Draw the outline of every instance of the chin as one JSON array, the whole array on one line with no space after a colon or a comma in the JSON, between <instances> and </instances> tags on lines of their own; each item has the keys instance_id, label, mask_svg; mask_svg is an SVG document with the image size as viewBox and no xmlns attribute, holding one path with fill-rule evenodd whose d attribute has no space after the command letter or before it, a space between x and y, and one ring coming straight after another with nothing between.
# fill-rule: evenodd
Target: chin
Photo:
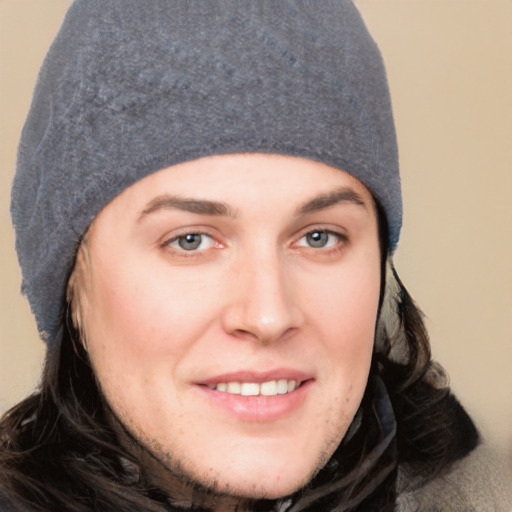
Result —
<instances>
[{"instance_id":1,"label":"chin","mask_svg":"<svg viewBox=\"0 0 512 512\"><path fill-rule=\"evenodd\" d=\"M223 502L230 499L239 500L279 499L291 495L305 486L325 463L324 457L303 457L300 451L296 452L293 457L277 457L273 454L261 450L258 454L243 453L229 460L229 456L217 458L209 464L204 464L200 467L189 460L174 461L168 456L162 457L162 453L154 453L165 465L169 472L165 480L170 489L177 490L176 483L181 488L185 495L206 499L205 503L210 503L217 498ZM224 464L219 467L218 460L223 460Z\"/></svg>"},{"instance_id":2,"label":"chin","mask_svg":"<svg viewBox=\"0 0 512 512\"><path fill-rule=\"evenodd\" d=\"M298 475L292 471L285 471L275 475L271 475L267 474L265 478L255 479L248 482L243 486L239 486L240 494L248 498L254 498L275 499L290 495L297 491L307 484L313 476L311 472Z\"/></svg>"},{"instance_id":3,"label":"chin","mask_svg":"<svg viewBox=\"0 0 512 512\"><path fill-rule=\"evenodd\" d=\"M214 487L206 486L207 489L215 494L234 497L241 499L251 500L268 499L270 500L283 498L292 494L300 489L310 481L311 475L296 478L292 475L282 474L269 478L267 473L266 478L253 479L233 480L225 481L223 485L219 480Z\"/></svg>"},{"instance_id":4,"label":"chin","mask_svg":"<svg viewBox=\"0 0 512 512\"><path fill-rule=\"evenodd\" d=\"M311 458L299 451L295 452L293 457L278 457L263 450L260 453L230 461L229 466L218 468L202 479L198 474L194 480L200 480L203 486L221 495L228 495L248 499L276 499L288 496L299 490L309 483L314 476L325 464L328 458L327 454L317 455Z\"/></svg>"}]
</instances>

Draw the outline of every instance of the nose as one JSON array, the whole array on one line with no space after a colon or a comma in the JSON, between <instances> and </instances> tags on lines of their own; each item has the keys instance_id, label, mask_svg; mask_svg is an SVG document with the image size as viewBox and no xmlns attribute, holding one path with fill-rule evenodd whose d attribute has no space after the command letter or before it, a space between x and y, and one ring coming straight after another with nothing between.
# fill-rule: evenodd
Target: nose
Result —
<instances>
[{"instance_id":1,"label":"nose","mask_svg":"<svg viewBox=\"0 0 512 512\"><path fill-rule=\"evenodd\" d=\"M258 341L267 344L280 339L301 327L303 323L303 315L299 306L299 297L297 296L296 283L290 271L277 255L268 250L266 254L258 257L246 258L238 263L227 284L228 303L224 310L223 319L223 327L226 332L238 338Z\"/></svg>"}]
</instances>

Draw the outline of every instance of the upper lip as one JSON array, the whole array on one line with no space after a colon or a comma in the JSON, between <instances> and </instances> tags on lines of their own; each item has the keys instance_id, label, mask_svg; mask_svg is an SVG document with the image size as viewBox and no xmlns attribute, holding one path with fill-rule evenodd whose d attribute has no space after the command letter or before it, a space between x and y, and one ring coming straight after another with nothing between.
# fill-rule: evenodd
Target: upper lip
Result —
<instances>
[{"instance_id":1,"label":"upper lip","mask_svg":"<svg viewBox=\"0 0 512 512\"><path fill-rule=\"evenodd\" d=\"M303 371L290 368L279 368L271 370L265 371L242 370L220 374L202 380L197 384L206 385L216 385L220 383L235 382L239 382L262 383L274 380L279 380L283 379L290 380L294 380L298 382L303 382L313 378L313 374Z\"/></svg>"}]
</instances>

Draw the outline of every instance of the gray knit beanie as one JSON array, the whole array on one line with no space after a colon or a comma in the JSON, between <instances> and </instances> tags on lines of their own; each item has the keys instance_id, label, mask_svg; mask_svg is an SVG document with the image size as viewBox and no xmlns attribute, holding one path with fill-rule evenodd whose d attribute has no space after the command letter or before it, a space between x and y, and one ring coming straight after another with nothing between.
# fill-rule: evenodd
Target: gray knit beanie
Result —
<instances>
[{"instance_id":1,"label":"gray knit beanie","mask_svg":"<svg viewBox=\"0 0 512 512\"><path fill-rule=\"evenodd\" d=\"M19 147L17 173L13 182L11 212L16 233L16 246L23 276L22 291L27 295L43 339L52 347L60 337L66 285L80 240L97 213L126 187L151 173L171 165L209 155L244 152L259 152L301 156L348 171L366 185L382 205L388 220L391 251L397 245L401 223L401 200L396 141L386 78L380 55L351 0L77 0L71 7L42 67Z\"/></svg>"}]
</instances>

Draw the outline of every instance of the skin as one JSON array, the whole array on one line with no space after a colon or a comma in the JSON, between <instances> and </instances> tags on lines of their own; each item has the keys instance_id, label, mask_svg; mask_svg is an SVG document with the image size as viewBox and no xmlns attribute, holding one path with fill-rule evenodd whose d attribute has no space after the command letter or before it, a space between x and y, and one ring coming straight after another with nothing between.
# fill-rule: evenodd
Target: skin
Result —
<instances>
[{"instance_id":1,"label":"skin","mask_svg":"<svg viewBox=\"0 0 512 512\"><path fill-rule=\"evenodd\" d=\"M192 482L211 493L208 502L218 510L232 510L240 498L278 498L299 489L324 465L344 436L356 412L365 389L371 359L380 287L380 259L377 222L372 196L363 184L348 174L321 163L293 157L261 154L239 154L208 157L161 170L129 187L102 210L92 224L80 251L72 282L78 292L76 312L96 376L108 402L120 423L146 451L145 463L152 478L188 503L194 495ZM299 402L276 418L267 419L265 405L260 419L244 419L217 404L200 383L219 375L242 370L260 372L283 368L301 372L308 377ZM183 250L184 235L202 233L198 248ZM183 198L222 203L222 209L204 211L204 203L182 202Z\"/></svg>"}]
</instances>

